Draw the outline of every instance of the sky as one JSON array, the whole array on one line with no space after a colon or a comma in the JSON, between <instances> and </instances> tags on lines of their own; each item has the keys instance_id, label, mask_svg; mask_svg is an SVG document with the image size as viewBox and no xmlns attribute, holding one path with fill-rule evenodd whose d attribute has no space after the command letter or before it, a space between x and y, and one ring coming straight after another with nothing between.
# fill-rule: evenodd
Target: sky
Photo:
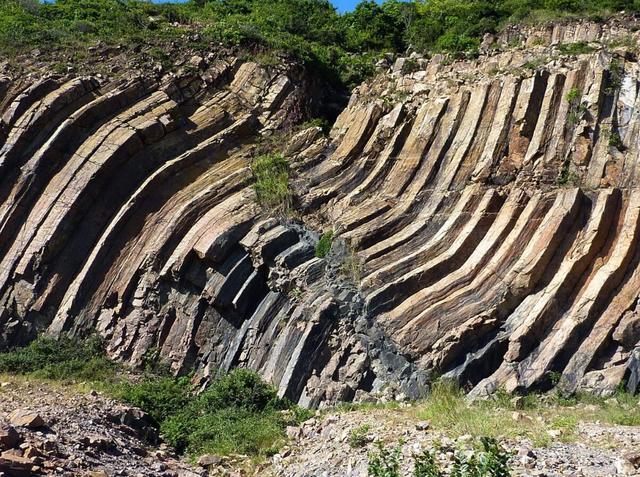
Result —
<instances>
[{"instance_id":1,"label":"sky","mask_svg":"<svg viewBox=\"0 0 640 477\"><path fill-rule=\"evenodd\" d=\"M332 0L332 1L339 11L343 12L352 10L359 1L360 0Z\"/></svg>"},{"instance_id":2,"label":"sky","mask_svg":"<svg viewBox=\"0 0 640 477\"><path fill-rule=\"evenodd\" d=\"M331 0L332 2L340 12L351 11L357 4L361 0ZM156 1L167 1L165 0L153 0ZM185 1L183 0L174 0L177 1Z\"/></svg>"}]
</instances>

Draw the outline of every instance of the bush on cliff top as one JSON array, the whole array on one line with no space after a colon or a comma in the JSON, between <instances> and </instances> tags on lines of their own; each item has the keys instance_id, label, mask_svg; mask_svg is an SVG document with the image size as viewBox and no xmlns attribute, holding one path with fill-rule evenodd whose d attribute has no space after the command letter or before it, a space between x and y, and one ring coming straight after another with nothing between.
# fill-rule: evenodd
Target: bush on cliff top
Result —
<instances>
[{"instance_id":1,"label":"bush on cliff top","mask_svg":"<svg viewBox=\"0 0 640 477\"><path fill-rule=\"evenodd\" d=\"M250 49L263 49L293 55L329 78L351 87L373 72L373 60L386 52L403 52L410 46L420 51L473 52L486 32L494 32L507 22L578 15L604 16L617 11L638 12L640 4L637 0L418 0L414 1L386 0L380 4L370 0L362 0L352 12L339 14L328 0L191 0L185 3L154 3L138 0L63 0L42 4L35 0L3 0L0 4L0 52L21 52L33 48L66 47L84 50L88 41L100 41L107 44L151 41L164 38L178 38L195 29L201 33L201 42L215 41Z\"/></svg>"}]
</instances>

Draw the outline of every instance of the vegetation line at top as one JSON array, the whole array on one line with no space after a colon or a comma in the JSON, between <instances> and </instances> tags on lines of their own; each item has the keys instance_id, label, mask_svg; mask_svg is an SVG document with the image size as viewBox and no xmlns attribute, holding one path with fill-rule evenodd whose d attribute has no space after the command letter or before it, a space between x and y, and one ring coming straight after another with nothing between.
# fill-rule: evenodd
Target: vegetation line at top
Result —
<instances>
[{"instance_id":1,"label":"vegetation line at top","mask_svg":"<svg viewBox=\"0 0 640 477\"><path fill-rule=\"evenodd\" d=\"M640 3L635 0L416 0L412 1L386 0L380 5L370 0L362 0L352 12L339 14L328 0L190 0L184 3L155 3L139 0L60 0L44 4L34 0L1 0L0 5L0 54L13 55L27 52L32 49L68 48L86 51L87 44L98 41L109 44L168 41L197 30L198 42L206 49L213 41L254 51L265 51L290 55L338 84L351 88L373 73L375 59L389 52L405 52L409 48L422 52L441 51L467 55L475 55L484 33L497 31L505 23L522 21L539 22L567 16L585 16L601 18L618 11L636 12L640 10Z\"/></svg>"}]
</instances>

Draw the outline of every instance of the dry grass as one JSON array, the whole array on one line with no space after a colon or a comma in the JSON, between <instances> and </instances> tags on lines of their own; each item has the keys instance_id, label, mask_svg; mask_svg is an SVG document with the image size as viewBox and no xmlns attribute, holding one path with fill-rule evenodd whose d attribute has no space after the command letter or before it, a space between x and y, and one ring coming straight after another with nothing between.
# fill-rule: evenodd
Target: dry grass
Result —
<instances>
[{"instance_id":1,"label":"dry grass","mask_svg":"<svg viewBox=\"0 0 640 477\"><path fill-rule=\"evenodd\" d=\"M339 411L368 411L383 410L382 416L391 423L403 424L425 420L431 421L431 428L452 437L467 435L475 437L492 437L497 439L521 437L528 438L536 446L545 446L556 440L571 442L579 440L578 427L581 422L628 426L640 426L640 398L624 393L619 393L608 399L582 393L567 399L555 394L531 394L514 400L514 396L501 392L489 399L470 402L462 391L454 384L443 381L435 383L428 398L403 408L397 403L340 406Z\"/></svg>"}]
</instances>

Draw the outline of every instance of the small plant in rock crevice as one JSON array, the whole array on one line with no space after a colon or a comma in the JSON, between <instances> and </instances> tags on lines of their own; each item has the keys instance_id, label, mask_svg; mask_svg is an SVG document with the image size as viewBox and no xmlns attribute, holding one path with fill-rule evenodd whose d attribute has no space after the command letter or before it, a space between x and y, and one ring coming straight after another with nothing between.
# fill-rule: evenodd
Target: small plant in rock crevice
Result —
<instances>
[{"instance_id":1,"label":"small plant in rock crevice","mask_svg":"<svg viewBox=\"0 0 640 477\"><path fill-rule=\"evenodd\" d=\"M369 456L368 473L369 477L401 477L400 471L402 450L401 443L392 448L387 448L379 440L376 444L376 450L370 453Z\"/></svg>"},{"instance_id":2,"label":"small plant in rock crevice","mask_svg":"<svg viewBox=\"0 0 640 477\"><path fill-rule=\"evenodd\" d=\"M585 104L581 102L581 98L582 94L580 90L574 87L570 89L565 98L569 105L569 111L567 117L567 123L570 125L574 125L578 123L584 117L587 112L587 108Z\"/></svg>"},{"instance_id":3,"label":"small plant in rock crevice","mask_svg":"<svg viewBox=\"0 0 640 477\"><path fill-rule=\"evenodd\" d=\"M370 440L368 436L371 429L371 426L367 424L364 424L352 430L349 435L348 441L351 448L359 448L365 446Z\"/></svg>"},{"instance_id":4,"label":"small plant in rock crevice","mask_svg":"<svg viewBox=\"0 0 640 477\"><path fill-rule=\"evenodd\" d=\"M435 451L425 450L421 454L414 456L414 466L413 477L443 477L444 473L440 468L436 460L436 456Z\"/></svg>"},{"instance_id":5,"label":"small plant in rock crevice","mask_svg":"<svg viewBox=\"0 0 640 477\"><path fill-rule=\"evenodd\" d=\"M317 244L315 249L315 253L316 257L320 258L324 258L327 256L331 249L334 233L332 230L331 231L327 231L322 234Z\"/></svg>"},{"instance_id":6,"label":"small plant in rock crevice","mask_svg":"<svg viewBox=\"0 0 640 477\"><path fill-rule=\"evenodd\" d=\"M613 95L621 89L624 75L624 68L621 62L617 58L613 58L610 62L609 66L608 75L608 84L605 89L605 93L609 95Z\"/></svg>"},{"instance_id":7,"label":"small plant in rock crevice","mask_svg":"<svg viewBox=\"0 0 640 477\"><path fill-rule=\"evenodd\" d=\"M282 211L287 211L291 206L293 194L290 185L290 175L288 163L282 154L274 153L260 156L254 160L251 166L255 182L254 187L256 194L258 203L268 209Z\"/></svg>"},{"instance_id":8,"label":"small plant in rock crevice","mask_svg":"<svg viewBox=\"0 0 640 477\"><path fill-rule=\"evenodd\" d=\"M362 278L363 268L364 266L362 260L358 256L356 251L351 247L349 247L346 255L340 268L341 273L355 284L359 284Z\"/></svg>"}]
</instances>

